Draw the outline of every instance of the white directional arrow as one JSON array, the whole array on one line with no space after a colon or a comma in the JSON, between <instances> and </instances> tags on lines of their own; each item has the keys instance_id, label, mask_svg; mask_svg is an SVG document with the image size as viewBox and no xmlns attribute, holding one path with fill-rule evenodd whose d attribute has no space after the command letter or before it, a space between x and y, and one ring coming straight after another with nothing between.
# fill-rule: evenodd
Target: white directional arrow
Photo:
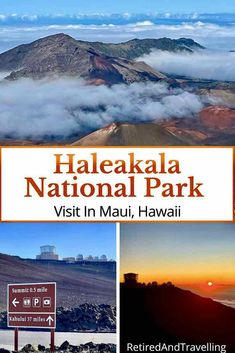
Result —
<instances>
[{"instance_id":1,"label":"white directional arrow","mask_svg":"<svg viewBox=\"0 0 235 353\"><path fill-rule=\"evenodd\" d=\"M14 307L17 307L17 303L18 304L21 302L17 301L17 298L13 298L15 299L12 301L12 305L13 303Z\"/></svg>"},{"instance_id":2,"label":"white directional arrow","mask_svg":"<svg viewBox=\"0 0 235 353\"><path fill-rule=\"evenodd\" d=\"M49 326L51 326L51 323L55 320L50 316L46 319L47 323L49 320Z\"/></svg>"}]
</instances>

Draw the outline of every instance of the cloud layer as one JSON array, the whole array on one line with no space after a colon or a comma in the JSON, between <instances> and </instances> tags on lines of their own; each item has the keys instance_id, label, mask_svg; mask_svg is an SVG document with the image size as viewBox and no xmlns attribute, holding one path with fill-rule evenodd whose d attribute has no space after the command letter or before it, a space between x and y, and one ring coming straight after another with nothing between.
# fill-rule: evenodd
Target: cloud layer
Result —
<instances>
[{"instance_id":1,"label":"cloud layer","mask_svg":"<svg viewBox=\"0 0 235 353\"><path fill-rule=\"evenodd\" d=\"M111 123L120 121L131 122L154 121L158 119L173 117L192 117L201 110L204 104L203 100L195 95L178 89L173 91L163 84L156 84L150 83L146 84L118 85L112 87L100 86L88 86L77 80L64 80L53 81L38 81L24 80L2 83L0 101L0 135L6 137L40 139L48 137L63 138L74 136L81 136Z\"/></svg>"},{"instance_id":2,"label":"cloud layer","mask_svg":"<svg viewBox=\"0 0 235 353\"><path fill-rule=\"evenodd\" d=\"M209 79L227 81L235 81L235 52L229 52L199 51L192 54L182 53L174 53L159 51L152 51L152 54L146 55L139 59L144 61L156 69L160 71L165 73L191 77L196 78Z\"/></svg>"},{"instance_id":3,"label":"cloud layer","mask_svg":"<svg viewBox=\"0 0 235 353\"><path fill-rule=\"evenodd\" d=\"M235 17L233 24L220 25L222 23L213 23L207 22L197 19L194 21L185 19L184 21L180 20L165 20L159 19L155 22L146 16L135 21L132 17L128 23L114 21L110 16L109 20L87 23L78 20L64 21L54 19L51 23L42 23L35 21L29 21L20 25L17 21L11 25L7 24L4 20L0 21L0 52L24 43L28 43L41 37L62 32L70 35L77 39L93 41L116 42L126 41L135 38L153 38L168 37L174 39L182 37L191 38L203 45L209 48L224 50L235 49Z\"/></svg>"},{"instance_id":4,"label":"cloud layer","mask_svg":"<svg viewBox=\"0 0 235 353\"><path fill-rule=\"evenodd\" d=\"M213 299L216 301L226 306L227 306L231 307L235 309L235 300L229 299L231 300L227 299L223 300Z\"/></svg>"}]
</instances>

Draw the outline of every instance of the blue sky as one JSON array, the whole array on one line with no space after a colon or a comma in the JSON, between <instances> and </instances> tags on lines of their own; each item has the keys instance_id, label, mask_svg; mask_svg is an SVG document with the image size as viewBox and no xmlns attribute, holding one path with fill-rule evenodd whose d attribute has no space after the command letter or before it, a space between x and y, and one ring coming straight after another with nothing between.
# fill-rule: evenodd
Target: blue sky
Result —
<instances>
[{"instance_id":1,"label":"blue sky","mask_svg":"<svg viewBox=\"0 0 235 353\"><path fill-rule=\"evenodd\" d=\"M235 12L235 4L234 0L199 0L195 1L183 0L123 0L114 1L106 0L58 0L54 1L42 0L7 0L9 1L1 0L0 3L0 12L3 13L37 14L54 13L76 13L80 12L87 13L104 12L109 13L132 12L136 13L151 12L172 12L176 13L181 12L209 12L213 13L218 12Z\"/></svg>"},{"instance_id":2,"label":"blue sky","mask_svg":"<svg viewBox=\"0 0 235 353\"><path fill-rule=\"evenodd\" d=\"M22 223L2 223L0 226L0 253L4 253L24 257L34 258L40 252L39 249L41 245L55 245L58 253L60 257L75 256L78 254L89 255L99 255L106 254L110 258L116 258L116 228L115 224L91 223Z\"/></svg>"}]
</instances>

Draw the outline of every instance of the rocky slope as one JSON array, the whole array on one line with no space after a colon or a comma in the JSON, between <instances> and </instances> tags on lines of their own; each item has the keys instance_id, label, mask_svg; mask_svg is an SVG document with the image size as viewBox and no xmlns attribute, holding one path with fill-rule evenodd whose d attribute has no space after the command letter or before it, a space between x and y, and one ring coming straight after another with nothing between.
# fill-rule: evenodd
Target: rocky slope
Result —
<instances>
[{"instance_id":1,"label":"rocky slope","mask_svg":"<svg viewBox=\"0 0 235 353\"><path fill-rule=\"evenodd\" d=\"M233 146L235 143L235 119L234 121L235 112L233 109L229 109L222 106L210 106L205 108L193 119L189 119L185 118L181 119L170 119L167 121L161 123L167 130L173 132L176 136L180 136L184 140L186 139L189 143L199 145L220 145Z\"/></svg>"},{"instance_id":2,"label":"rocky slope","mask_svg":"<svg viewBox=\"0 0 235 353\"><path fill-rule=\"evenodd\" d=\"M188 38L172 39L168 38L150 39L134 39L126 42L115 44L111 43L95 42L90 42L78 41L80 45L87 49L92 48L107 55L116 56L132 60L141 56L145 54L149 54L153 49L158 50L174 52L192 52L199 49L203 49L205 48L193 40Z\"/></svg>"},{"instance_id":3,"label":"rocky slope","mask_svg":"<svg viewBox=\"0 0 235 353\"><path fill-rule=\"evenodd\" d=\"M108 84L140 82L145 81L156 81L163 80L169 82L174 81L167 78L166 76L155 70L143 62L137 62L105 54L90 46L81 44L82 43L65 34L57 34L37 40L30 44L21 45L4 53L0 54L0 71L11 71L10 75L6 78L13 80L20 78L29 78L40 79L46 77L65 76L81 78L91 83L98 84L104 83Z\"/></svg>"},{"instance_id":4,"label":"rocky slope","mask_svg":"<svg viewBox=\"0 0 235 353\"><path fill-rule=\"evenodd\" d=\"M84 331L107 332L116 332L116 308L113 306L103 304L97 305L88 304L84 304L76 308L71 309L57 308L57 331L63 331L61 332L72 331Z\"/></svg>"},{"instance_id":5,"label":"rocky slope","mask_svg":"<svg viewBox=\"0 0 235 353\"><path fill-rule=\"evenodd\" d=\"M62 343L60 347L55 347L55 352L80 353L88 353L86 352L95 353L100 353L98 352L107 353L115 353L116 351L116 345L114 344L94 344L93 342L89 342L85 344L77 345L79 346L72 345L67 341L66 341ZM18 352L25 353L36 352L40 353L41 352L50 353L50 348L46 348L46 347L42 345L34 346L30 344L29 344L25 346ZM1 349L1 345L0 348L0 353L11 353L11 352L5 349Z\"/></svg>"},{"instance_id":6,"label":"rocky slope","mask_svg":"<svg viewBox=\"0 0 235 353\"><path fill-rule=\"evenodd\" d=\"M0 54L0 71L5 72L11 72L7 78L13 80L24 77L28 77L38 79L48 76L68 76L81 78L95 84L101 84L128 83L146 81L157 81L162 80L176 84L175 80L169 78L165 75L155 70L143 62L135 62L134 59L144 54L150 53L152 49L156 49L176 52L181 51L193 52L196 49L203 49L203 47L191 39L184 38L173 40L168 38L152 39L136 39L123 43L115 44L109 43L80 41L62 33L38 39L30 44L24 44Z\"/></svg>"},{"instance_id":7,"label":"rocky slope","mask_svg":"<svg viewBox=\"0 0 235 353\"><path fill-rule=\"evenodd\" d=\"M85 303L75 308L57 308L57 325L56 330L59 332L76 332L80 331L82 332L86 331L99 332L116 332L116 307L110 305L104 304L97 305ZM5 311L0 314L0 329L7 329L7 316Z\"/></svg>"},{"instance_id":8,"label":"rocky slope","mask_svg":"<svg viewBox=\"0 0 235 353\"><path fill-rule=\"evenodd\" d=\"M57 282L57 305L67 308L74 308L84 303L99 304L106 304L115 305L115 275L116 271L114 262L100 263L91 263L85 262L72 264L68 264L61 261L42 261L32 260L0 254L0 310L6 310L6 296L8 283L27 283L50 282L50 281Z\"/></svg>"},{"instance_id":9,"label":"rocky slope","mask_svg":"<svg viewBox=\"0 0 235 353\"><path fill-rule=\"evenodd\" d=\"M121 124L113 123L105 128L98 130L79 140L73 143L72 145L77 146L104 146L102 145L111 146L116 146L120 145L127 146L134 146L157 145L178 145L189 144L182 139L158 124L151 123L145 124L133 124L125 123Z\"/></svg>"},{"instance_id":10,"label":"rocky slope","mask_svg":"<svg viewBox=\"0 0 235 353\"><path fill-rule=\"evenodd\" d=\"M200 120L203 125L208 128L215 129L225 130L228 129L235 128L235 110L234 110L219 106L213 106L204 109L200 112L199 117Z\"/></svg>"}]
</instances>

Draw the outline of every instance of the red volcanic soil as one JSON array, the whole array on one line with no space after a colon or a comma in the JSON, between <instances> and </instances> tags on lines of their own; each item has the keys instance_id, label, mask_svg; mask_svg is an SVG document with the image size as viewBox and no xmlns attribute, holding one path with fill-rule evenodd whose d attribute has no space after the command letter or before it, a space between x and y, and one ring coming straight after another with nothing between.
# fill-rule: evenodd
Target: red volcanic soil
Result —
<instances>
[{"instance_id":1,"label":"red volcanic soil","mask_svg":"<svg viewBox=\"0 0 235 353\"><path fill-rule=\"evenodd\" d=\"M100 57L96 56L93 59L94 67L95 65L96 69L105 70L111 70L113 69L111 64L107 63L107 59L106 61L105 58Z\"/></svg>"},{"instance_id":2,"label":"red volcanic soil","mask_svg":"<svg viewBox=\"0 0 235 353\"><path fill-rule=\"evenodd\" d=\"M51 282L57 282L57 306L62 306L67 308L76 307L81 304L85 303L100 304L115 304L115 263L111 262L103 263L91 263L85 262L70 264L65 263L62 261L41 261L29 259L22 259L17 257L6 255L0 253L0 312L6 309L6 295L8 283L26 283Z\"/></svg>"},{"instance_id":3,"label":"red volcanic soil","mask_svg":"<svg viewBox=\"0 0 235 353\"><path fill-rule=\"evenodd\" d=\"M212 106L202 110L199 115L200 122L206 127L208 128L221 129L226 129L230 128L235 127L235 110L233 110L226 108L218 106Z\"/></svg>"},{"instance_id":4,"label":"red volcanic soil","mask_svg":"<svg viewBox=\"0 0 235 353\"><path fill-rule=\"evenodd\" d=\"M87 85L92 85L96 86L105 85L105 81L101 79L94 79L89 81L88 80Z\"/></svg>"}]
</instances>

